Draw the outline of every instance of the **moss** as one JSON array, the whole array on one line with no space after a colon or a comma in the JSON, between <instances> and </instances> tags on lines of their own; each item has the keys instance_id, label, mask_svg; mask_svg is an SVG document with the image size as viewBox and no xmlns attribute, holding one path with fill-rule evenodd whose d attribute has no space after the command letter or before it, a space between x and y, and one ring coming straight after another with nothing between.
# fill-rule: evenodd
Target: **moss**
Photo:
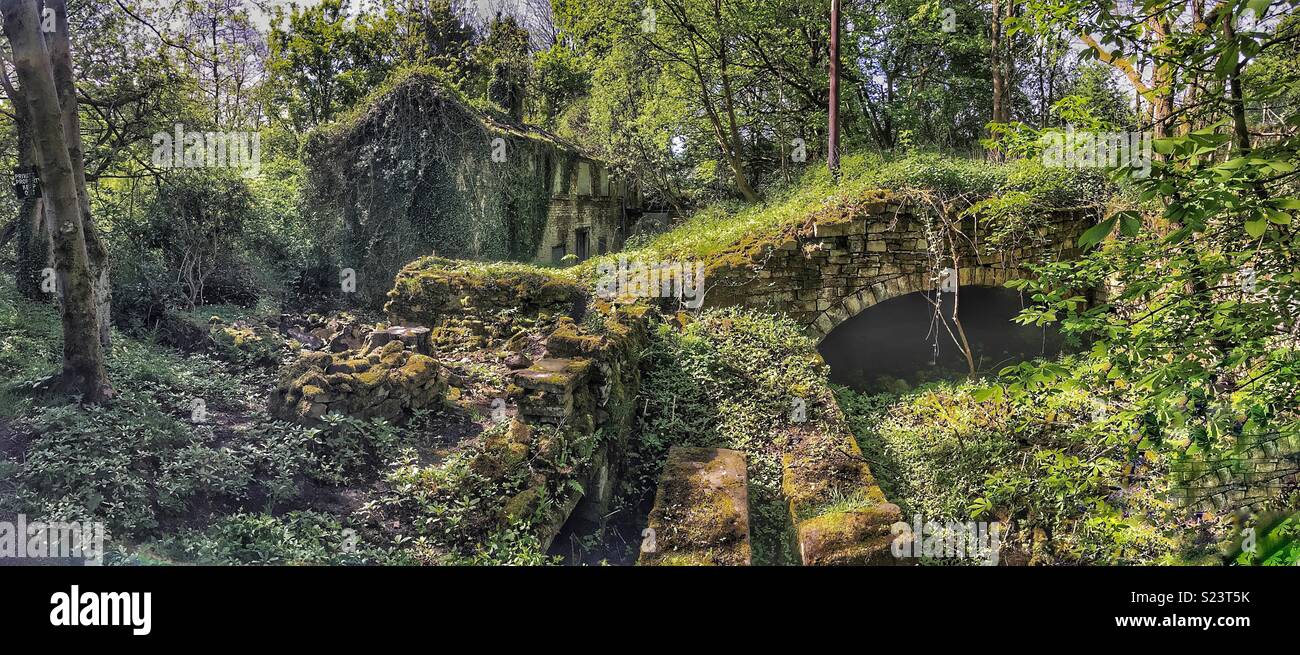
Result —
<instances>
[{"instance_id":1,"label":"moss","mask_svg":"<svg viewBox=\"0 0 1300 655\"><path fill-rule=\"evenodd\" d=\"M606 342L599 336L582 334L577 324L566 317L560 321L555 330L547 339L547 349L549 354L554 357L561 357L590 356L599 352L606 347Z\"/></svg>"},{"instance_id":2,"label":"moss","mask_svg":"<svg viewBox=\"0 0 1300 655\"><path fill-rule=\"evenodd\" d=\"M355 380L364 387L373 387L378 385L383 382L387 375L388 371L380 368L375 368L354 376Z\"/></svg>"},{"instance_id":3,"label":"moss","mask_svg":"<svg viewBox=\"0 0 1300 655\"><path fill-rule=\"evenodd\" d=\"M481 452L476 455L470 466L473 470L489 479L500 479L525 462L528 458L533 439L532 431L525 425L516 425L517 421L513 421L509 429L496 429L489 433L484 440Z\"/></svg>"},{"instance_id":4,"label":"moss","mask_svg":"<svg viewBox=\"0 0 1300 655\"><path fill-rule=\"evenodd\" d=\"M277 332L258 325L250 325L241 321L230 327L220 323L212 325L210 332L212 342L216 345L215 353L219 358L233 363L257 366L268 366L278 363L284 340Z\"/></svg>"},{"instance_id":5,"label":"moss","mask_svg":"<svg viewBox=\"0 0 1300 655\"><path fill-rule=\"evenodd\" d=\"M695 448L674 448L669 452L648 526L656 533L656 551L642 554L641 561L648 564L655 563L662 558L688 553L720 565L748 565L752 559L749 538L748 497L744 457L735 451Z\"/></svg>"},{"instance_id":6,"label":"moss","mask_svg":"<svg viewBox=\"0 0 1300 655\"><path fill-rule=\"evenodd\" d=\"M885 498L863 458L861 451L853 437L832 428L826 428L827 432L808 436L782 457L782 491L788 500L791 514L797 521L815 517L826 507L843 500L857 498L862 504L876 504L885 502Z\"/></svg>"},{"instance_id":7,"label":"moss","mask_svg":"<svg viewBox=\"0 0 1300 655\"><path fill-rule=\"evenodd\" d=\"M515 263L482 263L426 257L410 263L398 274L384 309L393 321L440 327L450 320L471 317L494 319L505 309L518 316L533 317L541 314L562 315L573 313L584 295L573 278L564 272Z\"/></svg>"},{"instance_id":8,"label":"moss","mask_svg":"<svg viewBox=\"0 0 1300 655\"><path fill-rule=\"evenodd\" d=\"M702 553L680 552L668 553L657 559L652 562L644 562L647 565L675 567L716 566L717 562L712 554L706 551Z\"/></svg>"},{"instance_id":9,"label":"moss","mask_svg":"<svg viewBox=\"0 0 1300 655\"><path fill-rule=\"evenodd\" d=\"M414 354L408 358L404 366L401 367L400 372L409 378L417 378L429 374L438 365L432 358L418 354Z\"/></svg>"},{"instance_id":10,"label":"moss","mask_svg":"<svg viewBox=\"0 0 1300 655\"><path fill-rule=\"evenodd\" d=\"M526 519L533 515L540 506L545 493L545 484L530 487L510 498L503 506L501 512L504 522L512 522Z\"/></svg>"},{"instance_id":11,"label":"moss","mask_svg":"<svg viewBox=\"0 0 1300 655\"><path fill-rule=\"evenodd\" d=\"M897 563L890 548L895 538L890 527L903 519L897 506L885 502L870 509L829 513L798 523L797 530L804 563L810 565L876 565Z\"/></svg>"}]
</instances>

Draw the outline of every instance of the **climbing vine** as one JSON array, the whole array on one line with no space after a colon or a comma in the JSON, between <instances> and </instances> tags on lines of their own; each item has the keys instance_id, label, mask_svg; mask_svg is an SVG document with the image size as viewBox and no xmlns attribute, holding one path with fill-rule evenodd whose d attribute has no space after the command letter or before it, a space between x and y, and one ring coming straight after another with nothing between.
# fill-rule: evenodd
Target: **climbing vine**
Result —
<instances>
[{"instance_id":1,"label":"climbing vine","mask_svg":"<svg viewBox=\"0 0 1300 655\"><path fill-rule=\"evenodd\" d=\"M335 235L337 266L358 271L358 290L368 302L381 299L397 270L408 261L433 253L475 259L532 260L544 229L550 185L556 167L566 164L563 148L540 133L524 128L468 103L448 88L436 71L417 69L395 79L352 114L312 135L306 146L310 202L321 225Z\"/></svg>"}]
</instances>

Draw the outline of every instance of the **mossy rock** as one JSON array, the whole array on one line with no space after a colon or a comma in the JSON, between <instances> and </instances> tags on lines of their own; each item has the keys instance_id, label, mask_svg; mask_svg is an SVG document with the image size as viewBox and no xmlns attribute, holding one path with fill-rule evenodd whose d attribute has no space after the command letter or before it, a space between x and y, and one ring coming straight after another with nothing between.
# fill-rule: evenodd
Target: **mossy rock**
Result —
<instances>
[{"instance_id":1,"label":"mossy rock","mask_svg":"<svg viewBox=\"0 0 1300 655\"><path fill-rule=\"evenodd\" d=\"M883 503L868 509L829 513L799 523L796 528L802 560L805 565L891 565L899 563L890 549L895 537L890 527L903 520L899 507L890 503Z\"/></svg>"},{"instance_id":2,"label":"mossy rock","mask_svg":"<svg viewBox=\"0 0 1300 655\"><path fill-rule=\"evenodd\" d=\"M555 330L547 339L547 350L551 357L563 358L580 357L590 357L595 354L599 353L607 347L606 340L599 336L583 334L577 324L571 319L565 317L559 321Z\"/></svg>"},{"instance_id":3,"label":"mossy rock","mask_svg":"<svg viewBox=\"0 0 1300 655\"><path fill-rule=\"evenodd\" d=\"M186 352L195 353L207 351L212 345L209 324L200 322L188 315L170 311L163 314L156 326L156 334L159 342Z\"/></svg>"},{"instance_id":4,"label":"mossy rock","mask_svg":"<svg viewBox=\"0 0 1300 655\"><path fill-rule=\"evenodd\" d=\"M529 487L509 499L502 508L501 513L503 522L508 523L525 520L532 516L540 506L545 496L545 484Z\"/></svg>"},{"instance_id":5,"label":"mossy rock","mask_svg":"<svg viewBox=\"0 0 1300 655\"><path fill-rule=\"evenodd\" d=\"M817 426L822 431L803 434L782 457L782 490L789 503L791 514L797 522L815 517L820 509L840 499L857 497L875 503L885 503L885 498L867 464L855 439L849 434L840 432L833 426Z\"/></svg>"},{"instance_id":6,"label":"mossy rock","mask_svg":"<svg viewBox=\"0 0 1300 655\"><path fill-rule=\"evenodd\" d=\"M229 362L256 366L271 366L278 363L284 348L285 340L278 332L259 325L253 325L240 321L232 325L218 323L211 326L210 337L214 346L213 350L217 357Z\"/></svg>"},{"instance_id":7,"label":"mossy rock","mask_svg":"<svg viewBox=\"0 0 1300 655\"><path fill-rule=\"evenodd\" d=\"M639 565L748 565L752 559L750 541L747 479L744 455L735 451L718 449L673 447L669 452L649 520L649 529L653 531L654 549L642 548Z\"/></svg>"},{"instance_id":8,"label":"mossy rock","mask_svg":"<svg viewBox=\"0 0 1300 655\"><path fill-rule=\"evenodd\" d=\"M524 317L578 315L585 301L584 295L577 283L571 278L549 270L525 265L504 263L488 264L427 257L411 262L397 275L384 310L394 322L438 328L451 320L470 316L495 320L504 312Z\"/></svg>"},{"instance_id":9,"label":"mossy rock","mask_svg":"<svg viewBox=\"0 0 1300 655\"><path fill-rule=\"evenodd\" d=\"M427 356L405 351L399 341L383 348L384 354L375 361L357 358L360 353L348 352L334 354L308 350L282 369L279 383L269 402L269 411L278 418L307 425L317 425L325 414L338 414L364 419L381 418L395 424L404 423L414 411L438 408L446 400L450 374L441 364Z\"/></svg>"}]
</instances>

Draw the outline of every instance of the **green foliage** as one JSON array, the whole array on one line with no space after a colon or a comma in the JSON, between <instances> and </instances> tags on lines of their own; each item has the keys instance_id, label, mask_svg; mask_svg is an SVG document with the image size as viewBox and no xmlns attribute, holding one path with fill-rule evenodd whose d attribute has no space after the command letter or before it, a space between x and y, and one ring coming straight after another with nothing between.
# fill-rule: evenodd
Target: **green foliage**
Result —
<instances>
[{"instance_id":1,"label":"green foliage","mask_svg":"<svg viewBox=\"0 0 1300 655\"><path fill-rule=\"evenodd\" d=\"M811 342L789 319L734 309L707 311L680 331L661 325L647 354L648 367L642 377L643 403L638 432L624 460L628 463L621 496L634 505L654 492L667 450L677 445L734 449L745 453L748 461L752 542L755 563L788 564L798 561L790 545L790 519L781 487L782 428L791 426L792 398L805 398L810 420L825 420L830 394L826 380L827 370Z\"/></svg>"},{"instance_id":2,"label":"green foliage","mask_svg":"<svg viewBox=\"0 0 1300 655\"><path fill-rule=\"evenodd\" d=\"M691 0L639 3L627 1L565 0L553 4L561 44L537 60L553 61L555 49L571 49L591 91L584 97L575 96L583 80L565 75L564 93L548 92L547 103L573 97L559 117L559 129L607 159L638 175L659 200L678 207L684 201L706 202L738 197L732 157L755 186L768 186L791 179L825 159L827 135L829 23L825 3L809 0L726 0L719 3ZM904 152L912 148L970 152L984 132L991 95L987 9L976 3L893 0L869 5L845 3L842 18L853 36L841 40L842 81L840 114L846 150L870 149ZM1040 72L1055 84L1032 99L1044 108L1060 97L1073 77L1059 40L1051 40L1057 54L1049 64L1032 55L1029 35L1021 35L1011 47L1028 79ZM806 162L792 158L794 139L800 139L808 155ZM951 11L951 31L944 28Z\"/></svg>"},{"instance_id":3,"label":"green foliage","mask_svg":"<svg viewBox=\"0 0 1300 655\"><path fill-rule=\"evenodd\" d=\"M167 309L178 306L189 309L208 302L253 305L260 291L250 268L250 252L244 241L245 228L256 221L256 202L245 179L237 173L218 171L184 171L168 176L160 187L148 194L141 211L115 214L109 237L111 258L123 263L114 269L114 313L123 319L124 326L143 327ZM139 202L133 196L116 201Z\"/></svg>"},{"instance_id":4,"label":"green foliage","mask_svg":"<svg viewBox=\"0 0 1300 655\"><path fill-rule=\"evenodd\" d=\"M548 486L536 488L529 466L513 467L503 476L489 476L473 464L484 456L483 443L507 431L507 424L498 424L474 443L453 453L442 461L426 465L409 453L385 475L386 492L367 504L362 511L368 522L382 524L394 522L401 526L393 540L421 562L445 564L543 564L552 561L541 551L535 528L554 519L551 513L558 497L574 490ZM506 516L508 501L528 492L531 487L539 490L531 509L521 515ZM563 461L564 466L577 466L578 462ZM567 458L573 454L566 450L560 457Z\"/></svg>"},{"instance_id":5,"label":"green foliage","mask_svg":"<svg viewBox=\"0 0 1300 655\"><path fill-rule=\"evenodd\" d=\"M391 34L380 18L370 16L368 12L351 18L342 0L325 0L305 8L291 7L287 28L281 28L276 21L268 38L269 56L267 66L271 81L267 89L272 101L287 110L291 123L299 133L328 122L366 95L369 88L383 80L391 70L392 61L383 55Z\"/></svg>"},{"instance_id":6,"label":"green foliage","mask_svg":"<svg viewBox=\"0 0 1300 655\"><path fill-rule=\"evenodd\" d=\"M0 284L0 380L10 380L33 379L53 368L59 360L61 324L58 314L49 306L28 300L20 296L10 282Z\"/></svg>"},{"instance_id":7,"label":"green foliage","mask_svg":"<svg viewBox=\"0 0 1300 655\"><path fill-rule=\"evenodd\" d=\"M1167 118L1165 136L1154 141L1155 159L1149 177L1130 170L1113 171L1132 191L1132 198L1120 203L1080 240L1091 251L1079 261L1039 267L1037 279L1014 283L1033 303L1018 320L1038 325L1059 322L1064 333L1091 338L1093 346L1081 363L1067 367L1051 362L1009 368L1002 373L1008 398L1018 399L1090 389L1133 429L1137 450L1152 457L1168 458L1184 502L1195 508L1258 513L1295 507L1295 485L1281 481L1296 472L1295 455L1300 449L1300 365L1295 340L1300 267L1295 222L1300 161L1294 129L1296 115L1255 115L1253 107L1291 93L1293 76L1280 61L1293 48L1295 20L1283 20L1262 30L1238 31L1244 15L1270 3L1229 3L1209 17L1206 29L1144 44L1147 22L1119 12L1075 13L1080 4L1066 0L1031 2L1027 13L1060 29L1077 29L1100 35L1102 42L1136 46L1138 56L1160 56L1169 86L1155 93L1196 93L1198 102L1185 108L1190 115ZM1145 9L1157 21L1175 21L1186 9L1185 3L1151 2ZM1279 137L1259 138L1251 132L1266 123ZM1253 95L1239 104L1234 97L1248 81ZM1087 289L1103 289L1090 304ZM1210 92L1193 91L1203 78Z\"/></svg>"},{"instance_id":8,"label":"green foliage","mask_svg":"<svg viewBox=\"0 0 1300 655\"><path fill-rule=\"evenodd\" d=\"M55 367L60 346L58 318L51 307L17 299L10 285L0 285L0 363L9 382L0 392L0 423L24 436L22 456L0 464L0 510L50 519L95 519L104 521L117 545L146 542L179 526L204 525L231 511L270 511L300 503L306 486L368 485L412 444L421 444L428 425L417 420L401 431L385 423L330 417L323 429L310 429L271 420L264 410L266 389L274 385L270 371L238 369L203 356L182 356L116 333L108 370L118 394L111 403L99 406L55 403L27 395L29 381L46 375ZM249 527L233 518L235 527L217 528L216 534ZM211 554L207 545L193 553ZM21 361L11 354L21 348Z\"/></svg>"},{"instance_id":9,"label":"green foliage","mask_svg":"<svg viewBox=\"0 0 1300 655\"><path fill-rule=\"evenodd\" d=\"M1240 547L1234 562L1240 565L1278 566L1300 566L1300 516L1293 514L1289 516L1275 517L1267 517L1257 526L1251 526L1246 529L1255 533L1254 542L1249 550Z\"/></svg>"},{"instance_id":10,"label":"green foliage","mask_svg":"<svg viewBox=\"0 0 1300 655\"><path fill-rule=\"evenodd\" d=\"M314 477L328 484L343 485L366 480L398 458L403 446L398 430L380 419L369 421L335 415L327 415L324 419L325 427L317 435L318 452L321 456L319 469L314 472Z\"/></svg>"},{"instance_id":11,"label":"green foliage","mask_svg":"<svg viewBox=\"0 0 1300 655\"><path fill-rule=\"evenodd\" d=\"M906 515L940 522L978 520L1010 522L1004 558L1025 556L1033 563L1149 564L1174 562L1205 555L1214 544L1197 543L1180 527L1181 510L1166 500L1170 485L1166 460L1140 456L1121 424L1093 421L1094 405L1087 391L1010 401L987 398L981 385L943 383L900 395L863 396L847 389L837 389L837 396L887 498L901 507Z\"/></svg>"},{"instance_id":12,"label":"green foliage","mask_svg":"<svg viewBox=\"0 0 1300 655\"><path fill-rule=\"evenodd\" d=\"M1294 320L1286 308L1296 303L1296 242L1290 223L1297 202L1285 196L1296 162L1294 151L1258 150L1251 156L1216 161L1205 156L1227 147L1228 135L1202 130L1156 143L1170 158L1157 164L1150 179L1133 182L1141 193L1141 209L1119 211L1083 236L1085 245L1100 245L1079 262L1043 267L1036 280L1015 283L1035 302L1019 320L1037 324L1059 321L1064 333L1095 337L1087 366L1061 371L1041 367L1007 370L1008 390L1021 393L1089 386L1101 389L1131 417L1148 417L1144 445L1153 450L1178 453L1188 467L1199 467L1203 460L1240 459L1261 446L1274 458L1299 450L1300 368L1293 345L1276 337L1290 332ZM1077 290L1100 286L1107 279L1114 289L1106 304L1089 306ZM1239 277L1243 268L1252 268L1258 283L1248 290ZM1151 229L1155 223L1170 226L1166 231Z\"/></svg>"},{"instance_id":13,"label":"green foliage","mask_svg":"<svg viewBox=\"0 0 1300 655\"><path fill-rule=\"evenodd\" d=\"M152 547L158 554L171 559L208 565L341 565L396 564L404 563L392 551L375 549L360 541L356 531L329 514L309 512L290 512L281 516L239 513L220 518L202 530L184 530L161 540Z\"/></svg>"}]
</instances>

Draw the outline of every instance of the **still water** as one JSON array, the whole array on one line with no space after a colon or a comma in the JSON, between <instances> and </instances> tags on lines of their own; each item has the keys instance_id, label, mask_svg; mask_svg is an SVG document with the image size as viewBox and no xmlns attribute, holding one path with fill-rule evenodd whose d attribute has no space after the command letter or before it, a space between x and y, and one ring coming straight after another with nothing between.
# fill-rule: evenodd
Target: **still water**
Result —
<instances>
[{"instance_id":1,"label":"still water","mask_svg":"<svg viewBox=\"0 0 1300 655\"><path fill-rule=\"evenodd\" d=\"M936 317L934 305L923 293L913 293L872 306L838 326L819 344L819 351L831 367L831 381L864 392L899 391L923 382L964 377L969 369L957 343ZM1017 325L1011 321L1024 307L1020 294L1014 290L996 287L963 287L960 292L959 316L974 355L977 372L984 373L995 372L1007 365L1037 357L1053 357L1062 350L1062 340L1056 329ZM945 294L940 312L955 336L957 328L952 323L952 294Z\"/></svg>"}]
</instances>

